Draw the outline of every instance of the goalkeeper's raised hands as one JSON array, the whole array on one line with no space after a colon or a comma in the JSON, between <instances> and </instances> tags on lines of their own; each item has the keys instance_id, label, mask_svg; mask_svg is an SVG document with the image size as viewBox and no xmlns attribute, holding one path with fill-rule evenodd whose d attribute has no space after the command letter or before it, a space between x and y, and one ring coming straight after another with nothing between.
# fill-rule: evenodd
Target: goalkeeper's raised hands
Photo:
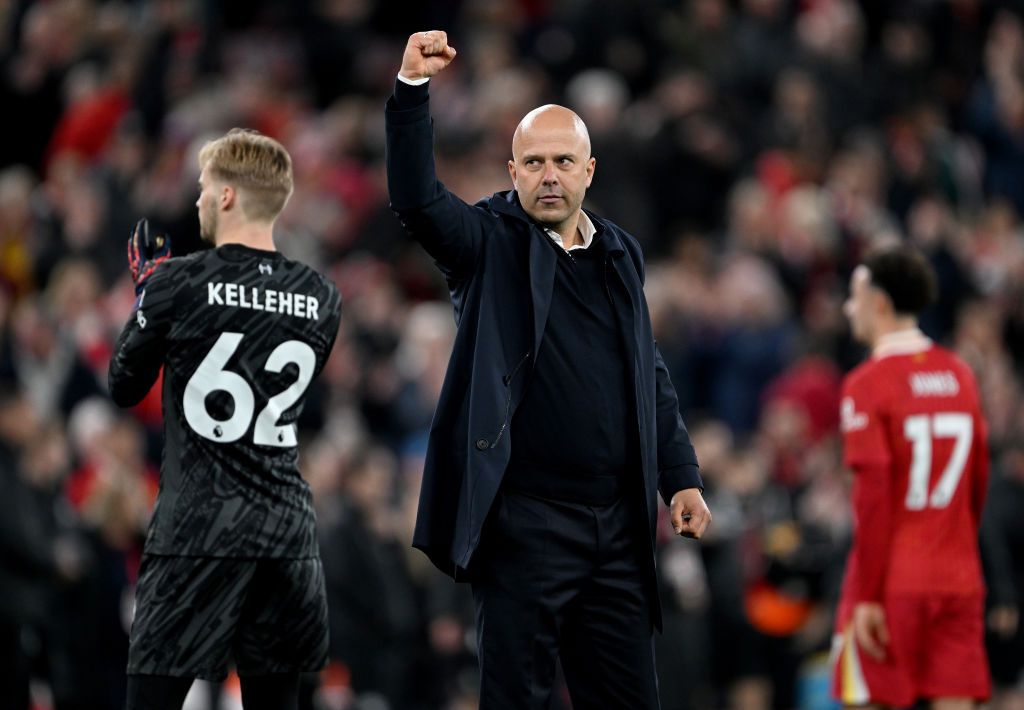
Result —
<instances>
[{"instance_id":1,"label":"goalkeeper's raised hands","mask_svg":"<svg viewBox=\"0 0 1024 710\"><path fill-rule=\"evenodd\" d=\"M146 281L160 263L171 257L171 243L168 235L151 231L147 219L143 218L136 224L128 244L128 258L130 270L135 287L136 295L140 295L144 289Z\"/></svg>"}]
</instances>

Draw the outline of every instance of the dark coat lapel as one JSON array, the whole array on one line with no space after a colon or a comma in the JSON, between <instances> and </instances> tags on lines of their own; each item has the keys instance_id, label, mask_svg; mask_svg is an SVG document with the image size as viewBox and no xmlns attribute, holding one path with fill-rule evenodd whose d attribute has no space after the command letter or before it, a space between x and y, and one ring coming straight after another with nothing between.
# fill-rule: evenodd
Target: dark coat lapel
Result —
<instances>
[{"instance_id":1,"label":"dark coat lapel","mask_svg":"<svg viewBox=\"0 0 1024 710\"><path fill-rule=\"evenodd\" d=\"M546 244L544 240L549 239L541 227L533 222L521 207L516 192L512 190L505 193L496 193L489 201L490 207L495 211L513 218L519 222L517 231L529 240L529 273L534 324L533 339L533 351L535 359L541 341L548 316L553 287L557 255L550 244Z\"/></svg>"},{"instance_id":2,"label":"dark coat lapel","mask_svg":"<svg viewBox=\"0 0 1024 710\"><path fill-rule=\"evenodd\" d=\"M533 351L536 357L548 316L553 288L557 255L551 245L543 243L543 239L550 239L546 234L537 234L533 228L526 233L530 239L530 249L529 260L531 291L533 306L534 328Z\"/></svg>"}]
</instances>

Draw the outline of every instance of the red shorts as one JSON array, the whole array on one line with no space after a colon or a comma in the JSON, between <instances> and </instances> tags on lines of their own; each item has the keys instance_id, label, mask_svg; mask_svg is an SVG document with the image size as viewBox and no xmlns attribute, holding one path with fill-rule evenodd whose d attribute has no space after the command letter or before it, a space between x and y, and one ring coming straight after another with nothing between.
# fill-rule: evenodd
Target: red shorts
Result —
<instances>
[{"instance_id":1,"label":"red shorts","mask_svg":"<svg viewBox=\"0 0 1024 710\"><path fill-rule=\"evenodd\" d=\"M833 642L832 653L833 678L832 688L833 696L845 705L879 704L894 707L910 707L919 699L950 698L972 698L983 701L989 697L991 686L985 649L983 620L984 604L982 596L906 596L887 599L884 606L890 639L885 660L878 661L859 649L854 638L851 625L842 618Z\"/></svg>"}]
</instances>

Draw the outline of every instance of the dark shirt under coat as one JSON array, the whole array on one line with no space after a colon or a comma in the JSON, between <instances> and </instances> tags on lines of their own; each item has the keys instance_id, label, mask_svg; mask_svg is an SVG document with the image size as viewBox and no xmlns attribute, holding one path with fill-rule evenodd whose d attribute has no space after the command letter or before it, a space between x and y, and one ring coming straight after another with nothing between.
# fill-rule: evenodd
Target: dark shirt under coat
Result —
<instances>
[{"instance_id":1,"label":"dark shirt under coat","mask_svg":"<svg viewBox=\"0 0 1024 710\"><path fill-rule=\"evenodd\" d=\"M632 354L624 337L632 325L628 296L611 267L611 255L605 248L607 239L595 237L589 247L566 250L552 242L556 265L551 301L542 346L531 362L526 390L511 423L512 456L503 481L505 487L551 499L605 506L640 484L635 412L630 403Z\"/></svg>"}]
</instances>

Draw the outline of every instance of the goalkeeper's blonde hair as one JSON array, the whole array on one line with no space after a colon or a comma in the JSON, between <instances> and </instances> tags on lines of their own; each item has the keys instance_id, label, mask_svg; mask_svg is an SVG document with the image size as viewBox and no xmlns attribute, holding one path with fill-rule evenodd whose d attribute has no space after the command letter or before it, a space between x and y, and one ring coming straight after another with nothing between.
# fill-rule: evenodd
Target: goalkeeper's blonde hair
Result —
<instances>
[{"instance_id":1,"label":"goalkeeper's blonde hair","mask_svg":"<svg viewBox=\"0 0 1024 710\"><path fill-rule=\"evenodd\" d=\"M226 135L206 143L199 152L198 159L200 169L208 168L211 177L238 189L240 207L245 217L251 221L272 222L284 208L293 190L292 161L286 149L276 140L249 129L233 128Z\"/></svg>"}]
</instances>

